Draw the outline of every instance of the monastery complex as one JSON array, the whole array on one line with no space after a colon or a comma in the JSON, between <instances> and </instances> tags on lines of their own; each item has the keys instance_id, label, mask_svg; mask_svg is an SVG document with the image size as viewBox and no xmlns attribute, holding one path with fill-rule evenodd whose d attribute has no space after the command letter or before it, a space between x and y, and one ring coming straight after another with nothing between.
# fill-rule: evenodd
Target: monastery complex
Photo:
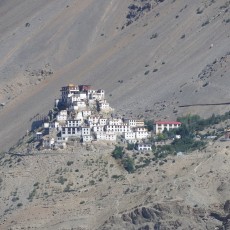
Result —
<instances>
[{"instance_id":1,"label":"monastery complex","mask_svg":"<svg viewBox=\"0 0 230 230\"><path fill-rule=\"evenodd\" d=\"M101 89L96 90L92 89L90 85L76 85L70 84L67 86L61 88L61 97L55 101L55 108L49 113L49 117L45 121L43 125L43 132L36 132L36 138L41 144L43 148L65 148L68 141L75 141L83 143L98 141L107 141L116 143L119 140L125 143L139 143L140 150L151 150L151 144L148 144L148 139L153 135L148 130L144 123L144 120L129 119L117 116L114 115L114 110L109 104L105 98L105 91ZM155 134L161 133L165 128L168 130L172 128L176 128L180 126L180 122L155 122Z\"/></svg>"}]
</instances>

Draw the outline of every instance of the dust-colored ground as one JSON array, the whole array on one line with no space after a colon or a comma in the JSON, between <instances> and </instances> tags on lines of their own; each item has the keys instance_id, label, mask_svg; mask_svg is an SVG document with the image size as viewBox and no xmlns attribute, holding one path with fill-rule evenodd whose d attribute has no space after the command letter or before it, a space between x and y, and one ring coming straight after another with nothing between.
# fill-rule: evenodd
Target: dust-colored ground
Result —
<instances>
[{"instance_id":1,"label":"dust-colored ground","mask_svg":"<svg viewBox=\"0 0 230 230\"><path fill-rule=\"evenodd\" d=\"M212 211L224 215L223 205L229 198L229 185L230 181L229 172L229 142L220 142L211 143L204 152L195 152L187 156L175 157L169 157L164 160L154 160L149 166L138 169L134 174L128 174L111 155L113 146L105 144L95 144L89 148L85 146L75 146L74 150L67 153L62 151L42 153L31 156L13 156L5 155L1 160L1 182L0 229L7 229L139 229L147 224L151 226L160 222L162 226L169 227L164 229L190 229L185 226L190 226L196 229L211 229L222 226L222 222L209 216ZM143 208L155 210L155 219L151 219L148 215L144 215ZM138 208L142 211L133 211ZM182 227L175 228L178 224Z\"/></svg>"},{"instance_id":2,"label":"dust-colored ground","mask_svg":"<svg viewBox=\"0 0 230 230\"><path fill-rule=\"evenodd\" d=\"M198 113L205 116L230 110L227 106L190 107L184 108L178 106L186 104L215 103L229 102L229 51L230 44L229 1L225 0L212 1L206 0L166 0L153 6L149 12L145 12L135 21L126 27L129 5L140 1L128 0L67 0L63 1L47 0L1 0L0 6L0 103L6 104L0 108L0 152L8 149L31 128L32 122L40 115L47 114L59 94L60 87L69 83L90 84L96 88L103 88L109 96L108 100L119 113L129 116L150 117L156 119L170 119L186 113ZM69 153L60 152L41 154L30 156L3 156L1 160L0 201L0 229L159 229L159 222L163 229L202 229L221 229L228 219L224 218L229 214L223 207L225 202L229 199L229 142L222 143L218 141L208 147L205 152L197 152L188 156L167 158L167 161L154 161L147 167L141 168L133 174L129 174L110 156L113 146L96 145L91 149L79 146ZM219 217L210 217L210 212L219 212Z\"/></svg>"},{"instance_id":3,"label":"dust-colored ground","mask_svg":"<svg viewBox=\"0 0 230 230\"><path fill-rule=\"evenodd\" d=\"M5 151L30 129L31 120L37 113L46 114L53 104L54 98L59 96L59 88L69 83L84 84L90 84L97 88L104 88L113 107L117 109L119 113L131 116L147 116L155 119L172 118L185 113L199 113L206 116L214 112L220 113L230 109L225 106L181 108L178 105L198 103L216 103L229 101L229 59L218 61L229 52L230 37L229 8L229 1L225 0L213 1L166 0L157 4L149 0L153 8L148 12L143 12L138 19L128 26L124 26L127 22L127 16L130 10L128 6L141 2L130 0L84 0L68 0L64 1L46 0L37 1L23 0L0 1L0 82L0 102L7 104L0 109L0 148ZM208 84L199 78L200 73L216 60L219 64L216 70L212 72Z\"/></svg>"}]
</instances>

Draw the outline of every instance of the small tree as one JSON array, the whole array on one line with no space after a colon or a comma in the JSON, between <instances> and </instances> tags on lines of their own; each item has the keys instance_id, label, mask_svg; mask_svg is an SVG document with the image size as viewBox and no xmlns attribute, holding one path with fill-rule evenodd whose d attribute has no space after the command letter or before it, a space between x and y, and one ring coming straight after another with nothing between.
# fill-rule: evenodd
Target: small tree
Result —
<instances>
[{"instance_id":1,"label":"small tree","mask_svg":"<svg viewBox=\"0 0 230 230\"><path fill-rule=\"evenodd\" d=\"M128 157L124 159L123 159L122 163L124 168L130 173L134 172L135 168L134 167L134 162L132 158Z\"/></svg>"},{"instance_id":2,"label":"small tree","mask_svg":"<svg viewBox=\"0 0 230 230\"><path fill-rule=\"evenodd\" d=\"M154 121L152 120L145 120L144 122L147 127L148 131L153 131L154 129Z\"/></svg>"},{"instance_id":3,"label":"small tree","mask_svg":"<svg viewBox=\"0 0 230 230\"><path fill-rule=\"evenodd\" d=\"M127 146L127 150L133 150L135 148L135 144L133 143L128 143Z\"/></svg>"},{"instance_id":4,"label":"small tree","mask_svg":"<svg viewBox=\"0 0 230 230\"><path fill-rule=\"evenodd\" d=\"M124 151L122 146L115 146L115 148L112 153L112 156L116 159L122 159L124 154Z\"/></svg>"},{"instance_id":5,"label":"small tree","mask_svg":"<svg viewBox=\"0 0 230 230\"><path fill-rule=\"evenodd\" d=\"M165 137L163 133L159 133L158 135L157 133L157 137L156 140L159 141L165 140Z\"/></svg>"}]
</instances>

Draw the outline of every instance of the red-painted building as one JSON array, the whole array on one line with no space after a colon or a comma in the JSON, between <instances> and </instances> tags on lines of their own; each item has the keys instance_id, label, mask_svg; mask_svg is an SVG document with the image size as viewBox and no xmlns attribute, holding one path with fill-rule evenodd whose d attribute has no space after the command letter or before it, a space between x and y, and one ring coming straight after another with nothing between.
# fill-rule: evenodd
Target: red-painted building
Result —
<instances>
[{"instance_id":1,"label":"red-painted building","mask_svg":"<svg viewBox=\"0 0 230 230\"><path fill-rule=\"evenodd\" d=\"M157 121L156 123L155 121L154 128L156 134L162 133L165 129L169 131L171 129L179 128L180 127L182 123L177 121Z\"/></svg>"}]
</instances>

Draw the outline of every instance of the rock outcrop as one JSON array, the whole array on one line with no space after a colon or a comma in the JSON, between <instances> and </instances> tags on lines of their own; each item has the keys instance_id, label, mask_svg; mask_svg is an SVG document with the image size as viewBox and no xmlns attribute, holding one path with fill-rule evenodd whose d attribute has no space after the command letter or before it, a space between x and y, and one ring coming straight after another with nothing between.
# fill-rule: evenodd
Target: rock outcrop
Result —
<instances>
[{"instance_id":1,"label":"rock outcrop","mask_svg":"<svg viewBox=\"0 0 230 230\"><path fill-rule=\"evenodd\" d=\"M221 227L223 222L217 218L213 218L209 215L208 211L203 208L196 207L192 207L187 205L183 202L174 201L172 202L165 202L161 203L153 204L149 206L144 206L136 208L127 212L121 213L121 216L113 216L108 219L100 229L106 230L109 229L127 229L144 230L155 229L153 230L161 229L165 230L182 229L205 229L209 230Z\"/></svg>"}]
</instances>

